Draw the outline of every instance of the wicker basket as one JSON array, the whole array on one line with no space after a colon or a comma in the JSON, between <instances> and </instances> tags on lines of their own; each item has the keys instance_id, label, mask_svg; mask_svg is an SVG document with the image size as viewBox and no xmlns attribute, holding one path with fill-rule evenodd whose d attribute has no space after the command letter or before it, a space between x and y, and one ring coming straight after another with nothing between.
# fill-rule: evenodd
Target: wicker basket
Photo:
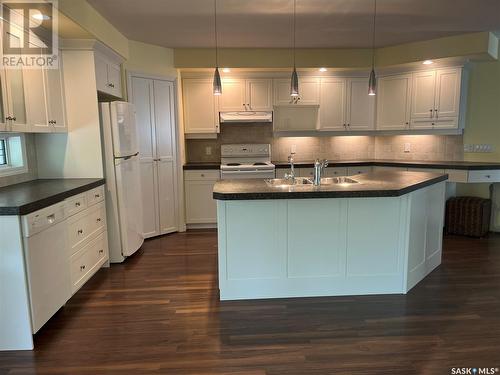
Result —
<instances>
[{"instance_id":1,"label":"wicker basket","mask_svg":"<svg viewBox=\"0 0 500 375\"><path fill-rule=\"evenodd\" d=\"M446 233L451 234L479 237L483 237L489 232L489 228L491 213L491 200L475 197L457 197L451 198L446 202L446 210L445 227Z\"/></svg>"}]
</instances>

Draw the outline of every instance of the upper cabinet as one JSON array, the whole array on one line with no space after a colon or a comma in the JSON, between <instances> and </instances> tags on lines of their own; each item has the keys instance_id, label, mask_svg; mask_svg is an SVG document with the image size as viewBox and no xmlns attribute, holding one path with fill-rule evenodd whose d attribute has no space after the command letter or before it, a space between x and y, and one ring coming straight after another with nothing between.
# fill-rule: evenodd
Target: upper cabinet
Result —
<instances>
[{"instance_id":1,"label":"upper cabinet","mask_svg":"<svg viewBox=\"0 0 500 375\"><path fill-rule=\"evenodd\" d=\"M95 60L96 80L97 90L101 92L121 99L123 96L121 81L121 70L119 61L113 59L96 50L95 55Z\"/></svg>"},{"instance_id":2,"label":"upper cabinet","mask_svg":"<svg viewBox=\"0 0 500 375\"><path fill-rule=\"evenodd\" d=\"M410 121L411 95L411 90L412 78L411 74L401 74L378 78L377 88L377 129L384 130L401 130L408 129Z\"/></svg>"},{"instance_id":3,"label":"upper cabinet","mask_svg":"<svg viewBox=\"0 0 500 375\"><path fill-rule=\"evenodd\" d=\"M313 77L305 77L303 78L299 78L299 97L291 97L290 92L291 82L289 78L285 79L274 79L274 106L287 105L320 105L320 79Z\"/></svg>"},{"instance_id":4,"label":"upper cabinet","mask_svg":"<svg viewBox=\"0 0 500 375\"><path fill-rule=\"evenodd\" d=\"M185 78L182 82L184 114L184 130L186 134L215 134L219 132L218 107L217 97L213 95L213 86L212 79L198 78Z\"/></svg>"},{"instance_id":5,"label":"upper cabinet","mask_svg":"<svg viewBox=\"0 0 500 375\"><path fill-rule=\"evenodd\" d=\"M27 87L27 81L25 75L26 70L18 69L5 69L0 74L2 78L2 102L3 106L2 110L3 114L2 119L2 127L4 131L15 132L25 132L29 131L29 127L27 119L26 102L26 96L29 91L29 87Z\"/></svg>"},{"instance_id":6,"label":"upper cabinet","mask_svg":"<svg viewBox=\"0 0 500 375\"><path fill-rule=\"evenodd\" d=\"M251 79L225 78L222 81L222 94L219 98L219 112L244 111L272 111L272 79Z\"/></svg>"},{"instance_id":7,"label":"upper cabinet","mask_svg":"<svg viewBox=\"0 0 500 375\"><path fill-rule=\"evenodd\" d=\"M321 78L320 105L320 111L319 130L326 131L364 131L373 130L374 124L375 98L368 95L368 78L361 77L361 78Z\"/></svg>"}]
</instances>

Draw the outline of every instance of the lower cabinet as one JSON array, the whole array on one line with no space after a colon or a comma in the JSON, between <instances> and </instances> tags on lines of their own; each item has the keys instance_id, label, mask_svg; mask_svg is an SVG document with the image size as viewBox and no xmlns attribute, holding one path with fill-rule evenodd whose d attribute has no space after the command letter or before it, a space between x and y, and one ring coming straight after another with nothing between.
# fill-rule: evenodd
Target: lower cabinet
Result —
<instances>
[{"instance_id":1,"label":"lower cabinet","mask_svg":"<svg viewBox=\"0 0 500 375\"><path fill-rule=\"evenodd\" d=\"M217 213L216 202L213 198L213 189L214 185L220 178L220 172L217 170L195 170L191 171L185 171L184 175L185 181L185 200L186 224L217 224Z\"/></svg>"}]
</instances>

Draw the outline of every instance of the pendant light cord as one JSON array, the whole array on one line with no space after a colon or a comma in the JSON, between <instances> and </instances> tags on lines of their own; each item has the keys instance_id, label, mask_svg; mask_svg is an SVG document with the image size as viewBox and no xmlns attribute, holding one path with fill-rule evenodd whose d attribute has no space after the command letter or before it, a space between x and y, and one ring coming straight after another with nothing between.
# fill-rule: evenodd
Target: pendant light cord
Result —
<instances>
[{"instance_id":1,"label":"pendant light cord","mask_svg":"<svg viewBox=\"0 0 500 375\"><path fill-rule=\"evenodd\" d=\"M293 66L295 70L296 64L296 0L293 0Z\"/></svg>"},{"instance_id":2,"label":"pendant light cord","mask_svg":"<svg viewBox=\"0 0 500 375\"><path fill-rule=\"evenodd\" d=\"M217 0L214 0L214 28L215 46L215 55L216 67L218 67L218 46L217 27Z\"/></svg>"},{"instance_id":3,"label":"pendant light cord","mask_svg":"<svg viewBox=\"0 0 500 375\"><path fill-rule=\"evenodd\" d=\"M375 40L376 30L376 22L377 4L377 0L374 0L374 4L373 21L373 26L372 45L372 69L374 69L374 65L375 49L375 44L376 38Z\"/></svg>"}]
</instances>

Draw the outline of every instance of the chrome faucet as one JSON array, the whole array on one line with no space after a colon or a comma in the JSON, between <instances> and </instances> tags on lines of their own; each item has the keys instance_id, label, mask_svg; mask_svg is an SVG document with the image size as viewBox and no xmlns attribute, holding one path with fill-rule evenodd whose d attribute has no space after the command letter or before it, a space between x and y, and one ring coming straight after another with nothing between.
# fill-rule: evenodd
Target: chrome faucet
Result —
<instances>
[{"instance_id":1,"label":"chrome faucet","mask_svg":"<svg viewBox=\"0 0 500 375\"><path fill-rule=\"evenodd\" d=\"M294 161L294 157L295 153L292 152L288 157L288 161L290 164L290 173L285 173L285 179L294 181L295 179Z\"/></svg>"},{"instance_id":2,"label":"chrome faucet","mask_svg":"<svg viewBox=\"0 0 500 375\"><path fill-rule=\"evenodd\" d=\"M314 170L313 185L316 186L320 186L321 184L321 177L323 169L327 167L328 166L328 162L326 159L320 162L321 161L317 158L314 164Z\"/></svg>"}]
</instances>

